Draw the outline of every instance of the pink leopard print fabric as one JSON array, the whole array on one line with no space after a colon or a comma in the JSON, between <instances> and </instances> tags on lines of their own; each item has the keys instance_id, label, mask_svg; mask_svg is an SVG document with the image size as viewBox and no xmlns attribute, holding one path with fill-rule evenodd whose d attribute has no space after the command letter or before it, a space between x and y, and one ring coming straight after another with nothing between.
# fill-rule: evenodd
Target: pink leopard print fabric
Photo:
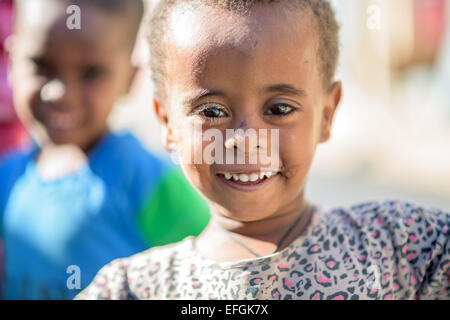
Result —
<instances>
[{"instance_id":1,"label":"pink leopard print fabric","mask_svg":"<svg viewBox=\"0 0 450 320\"><path fill-rule=\"evenodd\" d=\"M187 238L178 244L152 249L128 258L116 260L103 268L89 286L78 295L77 299L262 299L330 299L334 300L363 299L450 299L450 215L439 210L420 207L404 202L389 201L382 203L367 203L346 209L315 210L311 223L305 232L286 249L270 256L229 263L215 263L202 257L195 249L195 238Z\"/></svg>"}]
</instances>

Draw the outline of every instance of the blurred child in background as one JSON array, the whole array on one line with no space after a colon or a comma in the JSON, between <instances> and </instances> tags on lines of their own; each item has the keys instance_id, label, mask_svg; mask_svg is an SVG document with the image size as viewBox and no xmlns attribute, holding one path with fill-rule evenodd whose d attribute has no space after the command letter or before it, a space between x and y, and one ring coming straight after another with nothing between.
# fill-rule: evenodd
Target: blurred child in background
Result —
<instances>
[{"instance_id":1,"label":"blurred child in background","mask_svg":"<svg viewBox=\"0 0 450 320\"><path fill-rule=\"evenodd\" d=\"M12 100L12 94L7 77L7 64L6 41L12 32L13 10L13 4L12 0L0 0L0 159L9 151L21 146L25 143L27 137L26 132L17 117L14 110ZM0 284L1 280L3 253L3 245L0 238Z\"/></svg>"},{"instance_id":2,"label":"blurred child in background","mask_svg":"<svg viewBox=\"0 0 450 320\"><path fill-rule=\"evenodd\" d=\"M88 284L101 266L116 258L130 255L152 246L166 244L201 232L209 220L209 213L204 201L188 184L179 170L146 151L131 133L113 133L108 129L107 118L115 102L128 91L136 70L131 64L130 60L143 12L143 3L139 0L79 0L75 1L47 0L18 0L14 36L11 50L12 74L15 107L22 122L32 135L35 143L31 149L8 156L0 167L0 234L4 244L4 263L2 293L4 299L70 299ZM81 16L79 28L68 28L68 19L77 18L67 13L69 5L77 5Z\"/></svg>"}]
</instances>

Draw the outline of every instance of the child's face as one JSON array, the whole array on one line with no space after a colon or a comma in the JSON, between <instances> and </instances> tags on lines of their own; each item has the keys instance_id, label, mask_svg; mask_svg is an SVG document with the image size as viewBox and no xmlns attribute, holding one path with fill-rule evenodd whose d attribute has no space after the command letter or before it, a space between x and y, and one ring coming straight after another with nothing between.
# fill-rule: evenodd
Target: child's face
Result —
<instances>
[{"instance_id":1,"label":"child's face","mask_svg":"<svg viewBox=\"0 0 450 320\"><path fill-rule=\"evenodd\" d=\"M73 144L87 150L93 146L107 130L107 118L116 100L128 90L134 71L130 63L130 50L125 33L127 29L123 21L108 13L104 13L93 7L86 6L81 9L81 30L69 30L65 22L70 16L62 2L54 1L32 1L35 6L25 7L17 23L12 52L12 77L15 105L20 118L29 129L38 143L44 146L48 143L55 144Z\"/></svg>"},{"instance_id":2,"label":"child's face","mask_svg":"<svg viewBox=\"0 0 450 320\"><path fill-rule=\"evenodd\" d=\"M285 214L300 207L303 203L303 191L317 144L328 139L333 115L340 98L340 83L336 84L331 91L324 89L317 50L318 42L314 20L310 16L296 12L292 14L279 7L263 5L254 8L249 16L232 15L224 10L204 7L182 14L176 11L172 17L170 41L167 58L168 68L165 86L167 94L165 107L161 107L162 102L156 101L155 106L161 119L165 122L167 117L168 141L175 144L185 172L192 184L209 199L214 209L223 215L242 221L254 221ZM226 142L225 129L279 129L279 166L275 169L276 175L252 185L225 179L225 173L242 174L259 173L264 165L208 164L185 164L190 159L183 159L195 146L196 140L191 126L194 122L201 123L203 133L210 128L220 129ZM205 141L201 146L204 150L209 144ZM234 146L223 144L223 155L227 147Z\"/></svg>"}]
</instances>

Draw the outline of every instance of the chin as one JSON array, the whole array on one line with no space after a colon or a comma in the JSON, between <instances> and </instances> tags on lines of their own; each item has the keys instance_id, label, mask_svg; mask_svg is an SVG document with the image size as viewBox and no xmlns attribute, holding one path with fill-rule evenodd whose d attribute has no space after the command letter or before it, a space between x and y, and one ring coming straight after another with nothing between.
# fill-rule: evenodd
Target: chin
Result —
<instances>
[{"instance_id":1,"label":"chin","mask_svg":"<svg viewBox=\"0 0 450 320\"><path fill-rule=\"evenodd\" d=\"M269 204L258 202L260 203L250 203L248 202L240 204L233 200L232 204L224 202L221 203L222 211L224 215L234 220L244 222L250 222L262 220L272 216L276 212L276 208L271 208L271 205Z\"/></svg>"},{"instance_id":2,"label":"chin","mask_svg":"<svg viewBox=\"0 0 450 320\"><path fill-rule=\"evenodd\" d=\"M52 144L57 145L79 145L79 143L74 139L69 137L61 136L53 136L53 135L49 137L49 140Z\"/></svg>"}]
</instances>

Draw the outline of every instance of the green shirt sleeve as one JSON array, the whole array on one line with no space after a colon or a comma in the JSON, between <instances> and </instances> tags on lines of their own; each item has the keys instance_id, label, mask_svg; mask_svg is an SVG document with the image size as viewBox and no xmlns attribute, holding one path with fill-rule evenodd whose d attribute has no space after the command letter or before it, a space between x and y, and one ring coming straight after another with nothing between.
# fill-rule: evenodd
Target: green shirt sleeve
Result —
<instances>
[{"instance_id":1,"label":"green shirt sleeve","mask_svg":"<svg viewBox=\"0 0 450 320\"><path fill-rule=\"evenodd\" d=\"M182 172L179 168L172 168L165 173L155 190L151 194L148 199L144 202L144 206L139 215L138 224L140 231L150 246L159 246L180 241L189 236L198 236L208 224L210 217L209 207L206 202L194 188L189 183Z\"/></svg>"}]
</instances>

